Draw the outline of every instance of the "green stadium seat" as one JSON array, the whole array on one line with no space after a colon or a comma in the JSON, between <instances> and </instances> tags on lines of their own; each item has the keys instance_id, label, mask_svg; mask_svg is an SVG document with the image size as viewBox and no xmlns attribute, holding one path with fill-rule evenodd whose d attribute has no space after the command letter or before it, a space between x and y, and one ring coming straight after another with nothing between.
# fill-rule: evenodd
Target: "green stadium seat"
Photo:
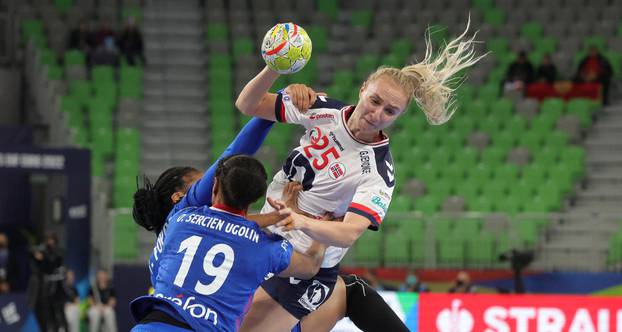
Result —
<instances>
[{"instance_id":1,"label":"green stadium seat","mask_svg":"<svg viewBox=\"0 0 622 332\"><path fill-rule=\"evenodd\" d=\"M405 59L400 57L399 56L395 54L390 53L382 57L381 63L385 66L399 68L403 67L405 63Z\"/></svg>"},{"instance_id":2,"label":"green stadium seat","mask_svg":"<svg viewBox=\"0 0 622 332\"><path fill-rule=\"evenodd\" d=\"M223 40L221 41L227 40L227 36L228 32L227 25L223 23L209 23L207 26L207 39L211 41L216 40Z\"/></svg>"},{"instance_id":3,"label":"green stadium seat","mask_svg":"<svg viewBox=\"0 0 622 332\"><path fill-rule=\"evenodd\" d=\"M522 203L521 199L511 195L501 197L497 197L495 201L495 211L503 213L510 215L514 215L522 211Z\"/></svg>"},{"instance_id":4,"label":"green stadium seat","mask_svg":"<svg viewBox=\"0 0 622 332\"><path fill-rule=\"evenodd\" d=\"M402 38L403 39L397 39L392 42L390 48L390 53L397 55L400 58L405 59L411 54L412 50L412 43L410 40Z\"/></svg>"},{"instance_id":5,"label":"green stadium seat","mask_svg":"<svg viewBox=\"0 0 622 332\"><path fill-rule=\"evenodd\" d=\"M481 228L481 221L474 219L464 219L460 220L456 220L453 224L453 228L452 233L459 234L463 237L469 238L473 238L479 235Z\"/></svg>"},{"instance_id":6,"label":"green stadium seat","mask_svg":"<svg viewBox=\"0 0 622 332\"><path fill-rule=\"evenodd\" d=\"M592 120L591 116L593 107L593 101L588 99L580 98L576 98L568 101L566 105L568 113L576 115L579 119L581 123L582 127L586 128L591 124Z\"/></svg>"},{"instance_id":7,"label":"green stadium seat","mask_svg":"<svg viewBox=\"0 0 622 332\"><path fill-rule=\"evenodd\" d=\"M488 41L486 45L487 45L487 49L491 52L494 57L499 57L509 53L509 43L508 39L501 37L496 37L498 38L493 38Z\"/></svg>"},{"instance_id":8,"label":"green stadium seat","mask_svg":"<svg viewBox=\"0 0 622 332\"><path fill-rule=\"evenodd\" d=\"M505 161L506 157L506 152L498 147L489 147L482 152L481 157L481 162L487 165L492 167L493 169L501 165Z\"/></svg>"},{"instance_id":9,"label":"green stadium seat","mask_svg":"<svg viewBox=\"0 0 622 332\"><path fill-rule=\"evenodd\" d=\"M103 81L107 81L110 82L115 81L114 68L111 66L105 66L97 65L99 66L94 66L91 70L91 78L94 82L95 83L99 83Z\"/></svg>"},{"instance_id":10,"label":"green stadium seat","mask_svg":"<svg viewBox=\"0 0 622 332\"><path fill-rule=\"evenodd\" d=\"M449 179L441 178L433 183L429 184L427 189L429 194L434 197L440 207L440 204L444 199L452 194L454 185Z\"/></svg>"},{"instance_id":11,"label":"green stadium seat","mask_svg":"<svg viewBox=\"0 0 622 332\"><path fill-rule=\"evenodd\" d=\"M53 3L55 7L59 12L62 15L66 15L66 14L68 11L73 5L73 0L54 0Z\"/></svg>"},{"instance_id":12,"label":"green stadium seat","mask_svg":"<svg viewBox=\"0 0 622 332\"><path fill-rule=\"evenodd\" d=\"M528 23L524 23L521 27L520 36L532 42L537 42L542 37L543 33L543 28L541 24L537 22L526 22Z\"/></svg>"},{"instance_id":13,"label":"green stadium seat","mask_svg":"<svg viewBox=\"0 0 622 332\"><path fill-rule=\"evenodd\" d=\"M373 54L365 54L360 56L357 60L356 64L355 75L357 80L362 81L366 79L368 75L372 73L377 68L379 61L378 56Z\"/></svg>"},{"instance_id":14,"label":"green stadium seat","mask_svg":"<svg viewBox=\"0 0 622 332\"><path fill-rule=\"evenodd\" d=\"M359 238L354 245L355 249L355 258L358 263L367 264L374 266L378 266L380 264L382 249L382 236L381 232L365 231Z\"/></svg>"},{"instance_id":15,"label":"green stadium seat","mask_svg":"<svg viewBox=\"0 0 622 332\"><path fill-rule=\"evenodd\" d=\"M495 84L487 84L483 86L482 86L479 91L479 98L481 99L489 105L491 105L498 97L500 93L500 89L499 85Z\"/></svg>"},{"instance_id":16,"label":"green stadium seat","mask_svg":"<svg viewBox=\"0 0 622 332\"><path fill-rule=\"evenodd\" d=\"M473 118L478 120L475 122L479 122L481 119L485 118L488 111L488 104L485 100L481 99L472 100L464 106L464 113Z\"/></svg>"},{"instance_id":17,"label":"green stadium seat","mask_svg":"<svg viewBox=\"0 0 622 332\"><path fill-rule=\"evenodd\" d=\"M483 11L487 9L492 8L494 7L493 0L473 0L472 5L477 9Z\"/></svg>"},{"instance_id":18,"label":"green stadium seat","mask_svg":"<svg viewBox=\"0 0 622 332\"><path fill-rule=\"evenodd\" d=\"M454 266L460 266L464 265L465 241L463 237L454 234L453 236L445 238L438 238L438 259L441 264L446 264Z\"/></svg>"},{"instance_id":19,"label":"green stadium seat","mask_svg":"<svg viewBox=\"0 0 622 332\"><path fill-rule=\"evenodd\" d=\"M429 35L430 39L437 52L440 46L446 44L449 36L448 27L442 24L433 24L428 27L427 32Z\"/></svg>"},{"instance_id":20,"label":"green stadium seat","mask_svg":"<svg viewBox=\"0 0 622 332\"><path fill-rule=\"evenodd\" d=\"M470 264L482 266L486 267L495 262L497 257L494 251L494 239L492 235L484 232L481 232L479 236L471 238L467 238L466 246L467 250L466 257L468 263Z\"/></svg>"},{"instance_id":21,"label":"green stadium seat","mask_svg":"<svg viewBox=\"0 0 622 332\"><path fill-rule=\"evenodd\" d=\"M390 204L391 210L397 212L407 212L412 211L413 207L413 200L411 197L404 195L398 195L397 197L393 197Z\"/></svg>"},{"instance_id":22,"label":"green stadium seat","mask_svg":"<svg viewBox=\"0 0 622 332\"><path fill-rule=\"evenodd\" d=\"M410 260L410 235L400 232L394 232L386 235L391 241L384 241L384 261L385 265L392 266L398 265L401 266L408 264Z\"/></svg>"},{"instance_id":23,"label":"green stadium seat","mask_svg":"<svg viewBox=\"0 0 622 332\"><path fill-rule=\"evenodd\" d=\"M583 44L583 50L586 51L591 47L594 46L598 48L601 52L603 52L607 49L606 44L607 46L607 41L605 37L599 35L595 35L585 38Z\"/></svg>"},{"instance_id":24,"label":"green stadium seat","mask_svg":"<svg viewBox=\"0 0 622 332\"><path fill-rule=\"evenodd\" d=\"M142 21L142 9L139 7L130 6L126 6L122 8L121 12L121 16L124 21L126 21L129 17L133 17L134 18L136 23L140 25Z\"/></svg>"},{"instance_id":25,"label":"green stadium seat","mask_svg":"<svg viewBox=\"0 0 622 332\"><path fill-rule=\"evenodd\" d=\"M527 127L527 121L523 116L517 115L515 115L508 119L506 123L505 130L509 133L514 137L518 137L524 133Z\"/></svg>"},{"instance_id":26,"label":"green stadium seat","mask_svg":"<svg viewBox=\"0 0 622 332\"><path fill-rule=\"evenodd\" d=\"M492 212L494 208L493 200L489 197L485 196L482 195L473 200L471 200L467 202L469 212L470 211L487 213L485 212Z\"/></svg>"},{"instance_id":27,"label":"green stadium seat","mask_svg":"<svg viewBox=\"0 0 622 332\"><path fill-rule=\"evenodd\" d=\"M534 248L538 241L538 234L539 234L536 223L527 221L514 222L513 227L516 231L523 247L524 248Z\"/></svg>"},{"instance_id":28,"label":"green stadium seat","mask_svg":"<svg viewBox=\"0 0 622 332\"><path fill-rule=\"evenodd\" d=\"M47 49L42 49L39 54L40 54L39 62L42 64L49 65L57 65L57 59L56 55L53 50Z\"/></svg>"},{"instance_id":29,"label":"green stadium seat","mask_svg":"<svg viewBox=\"0 0 622 332\"><path fill-rule=\"evenodd\" d=\"M238 58L242 55L252 55L254 51L253 41L249 38L238 38L233 41L233 54L234 58Z\"/></svg>"},{"instance_id":30,"label":"green stadium seat","mask_svg":"<svg viewBox=\"0 0 622 332\"><path fill-rule=\"evenodd\" d=\"M73 49L65 52L64 57L64 64L65 66L78 65L85 65L86 61L86 57L85 57L84 53L78 50Z\"/></svg>"},{"instance_id":31,"label":"green stadium seat","mask_svg":"<svg viewBox=\"0 0 622 332\"><path fill-rule=\"evenodd\" d=\"M415 210L427 214L431 214L435 213L439 210L440 206L440 200L438 197L431 195L427 195L422 197L417 198L415 202Z\"/></svg>"},{"instance_id":32,"label":"green stadium seat","mask_svg":"<svg viewBox=\"0 0 622 332\"><path fill-rule=\"evenodd\" d=\"M502 122L498 120L498 119L491 116L489 116L483 119L482 120L481 118L478 124L479 130L484 132L492 136L494 136L501 132L501 130Z\"/></svg>"},{"instance_id":33,"label":"green stadium seat","mask_svg":"<svg viewBox=\"0 0 622 332\"><path fill-rule=\"evenodd\" d=\"M543 37L539 39L534 41L534 47L535 51L541 54L552 54L556 52L557 48L557 41L555 38L551 37ZM539 64L539 61L535 62Z\"/></svg>"},{"instance_id":34,"label":"green stadium seat","mask_svg":"<svg viewBox=\"0 0 622 332\"><path fill-rule=\"evenodd\" d=\"M317 6L317 10L326 13L333 21L337 19L338 11L339 13L339 4L337 0L317 0L316 4Z\"/></svg>"},{"instance_id":35,"label":"green stadium seat","mask_svg":"<svg viewBox=\"0 0 622 332\"><path fill-rule=\"evenodd\" d=\"M328 40L326 28L321 26L308 26L306 30L313 43L313 52L323 53L327 50Z\"/></svg>"},{"instance_id":36,"label":"green stadium seat","mask_svg":"<svg viewBox=\"0 0 622 332\"><path fill-rule=\"evenodd\" d=\"M454 158L454 162L459 165L464 169L469 169L475 167L478 161L478 153L476 149L471 147L465 147L455 153Z\"/></svg>"},{"instance_id":37,"label":"green stadium seat","mask_svg":"<svg viewBox=\"0 0 622 332\"><path fill-rule=\"evenodd\" d=\"M48 74L48 79L57 81L58 80L62 80L63 78L63 71L61 67L57 65L49 65L47 66Z\"/></svg>"},{"instance_id":38,"label":"green stadium seat","mask_svg":"<svg viewBox=\"0 0 622 332\"><path fill-rule=\"evenodd\" d=\"M486 183L492 178L492 167L489 165L480 162L476 167L467 170L468 177L472 179L478 183L478 187L482 187Z\"/></svg>"},{"instance_id":39,"label":"green stadium seat","mask_svg":"<svg viewBox=\"0 0 622 332\"><path fill-rule=\"evenodd\" d=\"M560 98L548 98L543 101L540 106L540 113L543 114L549 114L553 113L557 115L561 115L563 113L565 105L564 101Z\"/></svg>"},{"instance_id":40,"label":"green stadium seat","mask_svg":"<svg viewBox=\"0 0 622 332\"><path fill-rule=\"evenodd\" d=\"M344 89L351 90L354 84L354 74L352 71L346 70L342 70L335 72L333 76L333 84L340 87L342 89Z\"/></svg>"},{"instance_id":41,"label":"green stadium seat","mask_svg":"<svg viewBox=\"0 0 622 332\"><path fill-rule=\"evenodd\" d=\"M351 24L355 26L361 26L359 27L369 28L371 24L372 20L372 10L370 9L359 9L361 10L356 10L352 12L351 17Z\"/></svg>"},{"instance_id":42,"label":"green stadium seat","mask_svg":"<svg viewBox=\"0 0 622 332\"><path fill-rule=\"evenodd\" d=\"M488 24L492 26L498 27L502 26L505 22L506 18L505 12L502 9L498 8L490 8L484 11L484 21Z\"/></svg>"},{"instance_id":43,"label":"green stadium seat","mask_svg":"<svg viewBox=\"0 0 622 332\"><path fill-rule=\"evenodd\" d=\"M22 38L21 40L23 44L26 44L31 37L44 38L44 31L43 22L38 19L27 19L22 22L21 28L22 34Z\"/></svg>"}]
</instances>

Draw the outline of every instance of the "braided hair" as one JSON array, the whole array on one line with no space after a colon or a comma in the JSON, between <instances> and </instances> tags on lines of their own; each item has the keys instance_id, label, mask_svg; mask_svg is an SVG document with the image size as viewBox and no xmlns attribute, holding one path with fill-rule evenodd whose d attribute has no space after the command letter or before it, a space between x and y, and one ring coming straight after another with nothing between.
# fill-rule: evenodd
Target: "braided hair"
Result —
<instances>
[{"instance_id":1,"label":"braided hair","mask_svg":"<svg viewBox=\"0 0 622 332\"><path fill-rule=\"evenodd\" d=\"M245 155L235 155L220 160L216 169L215 176L218 180L223 202L230 207L242 210L247 210L248 206L256 201L266 193L267 187L267 174L263 165L255 158Z\"/></svg>"},{"instance_id":2,"label":"braided hair","mask_svg":"<svg viewBox=\"0 0 622 332\"><path fill-rule=\"evenodd\" d=\"M160 175L154 185L145 176L144 183L144 187L137 190L134 194L134 201L132 213L134 219L137 224L146 229L158 233L162 230L167 216L172 209L175 203L171 197L175 192L184 190L186 183L185 177L191 173L199 171L191 167L173 167L168 169Z\"/></svg>"}]
</instances>

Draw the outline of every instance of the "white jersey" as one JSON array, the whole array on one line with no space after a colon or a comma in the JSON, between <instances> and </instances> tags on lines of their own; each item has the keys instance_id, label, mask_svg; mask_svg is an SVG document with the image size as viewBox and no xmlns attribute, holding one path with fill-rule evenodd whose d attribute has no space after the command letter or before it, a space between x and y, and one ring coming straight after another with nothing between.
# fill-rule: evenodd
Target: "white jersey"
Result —
<instances>
[{"instance_id":1,"label":"white jersey","mask_svg":"<svg viewBox=\"0 0 622 332\"><path fill-rule=\"evenodd\" d=\"M357 140L347 127L347 121L354 108L332 99L319 97L313 106L304 114L295 107L287 94L283 93L278 95L275 107L277 121L303 125L307 130L300 140L300 145L292 151L281 169L274 177L267 191L267 197L280 198L285 183L296 180L302 184L304 190L299 194L298 205L301 210L315 216L321 216L330 211L336 217L341 217L347 212L355 213L368 219L371 223L370 228L376 231L384 218L392 197L395 180L395 172L387 138L379 142L368 143ZM270 230L286 238L300 251L306 251L311 243L312 239L301 231L284 232L273 226ZM347 252L348 248L328 247L321 268L328 268L337 265ZM268 212L273 209L266 203L261 212Z\"/></svg>"}]
</instances>

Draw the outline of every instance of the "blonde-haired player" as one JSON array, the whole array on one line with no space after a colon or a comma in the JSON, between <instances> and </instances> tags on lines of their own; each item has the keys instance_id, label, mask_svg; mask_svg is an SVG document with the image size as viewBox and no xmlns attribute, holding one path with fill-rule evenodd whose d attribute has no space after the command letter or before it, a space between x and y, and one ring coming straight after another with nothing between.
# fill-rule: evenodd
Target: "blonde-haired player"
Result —
<instances>
[{"instance_id":1,"label":"blonde-haired player","mask_svg":"<svg viewBox=\"0 0 622 332\"><path fill-rule=\"evenodd\" d=\"M266 67L246 85L238 97L235 105L242 113L266 119L303 125L307 132L300 138L300 146L294 149L279 172L275 176L268 190L269 197L278 196L288 181L299 181L303 187L298 199L298 209L310 216L321 216L328 212L344 221L339 223L324 222L311 218L301 219L272 230L288 238L294 246L303 251L314 239L329 246L319 273L309 281L273 277L262 284L255 294L251 308L243 323L241 331L288 331L300 320L311 313L302 323L303 330L313 331L328 330L346 313L345 286L341 281L337 283L338 264L348 249L366 229L378 230L390 202L395 182L393 161L389 149L389 140L382 130L392 125L412 101L418 104L431 124L440 125L449 120L456 110L449 85L459 71L476 63L483 56L476 56L473 49L474 37L467 38L468 23L464 33L446 45L437 56L433 56L430 40L426 38L427 51L423 61L401 68L382 67L368 77L361 87L357 104L352 106L316 94L313 90L303 85L291 85L282 93L274 94L267 92L280 75ZM329 310L323 310L322 304L328 300Z\"/></svg>"}]
</instances>

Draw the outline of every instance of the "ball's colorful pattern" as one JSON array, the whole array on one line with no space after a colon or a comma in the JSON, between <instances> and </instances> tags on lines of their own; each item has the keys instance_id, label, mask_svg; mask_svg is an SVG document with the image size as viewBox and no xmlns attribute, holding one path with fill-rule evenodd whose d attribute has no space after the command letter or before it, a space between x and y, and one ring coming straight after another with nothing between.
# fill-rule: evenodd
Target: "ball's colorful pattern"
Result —
<instances>
[{"instance_id":1,"label":"ball's colorful pattern","mask_svg":"<svg viewBox=\"0 0 622 332\"><path fill-rule=\"evenodd\" d=\"M289 23L280 23L276 25L268 31L263 40L261 51L264 59L269 68L281 74L289 74L297 72L303 68L309 60L312 52L312 42L305 30L299 26L291 22Z\"/></svg>"}]
</instances>

